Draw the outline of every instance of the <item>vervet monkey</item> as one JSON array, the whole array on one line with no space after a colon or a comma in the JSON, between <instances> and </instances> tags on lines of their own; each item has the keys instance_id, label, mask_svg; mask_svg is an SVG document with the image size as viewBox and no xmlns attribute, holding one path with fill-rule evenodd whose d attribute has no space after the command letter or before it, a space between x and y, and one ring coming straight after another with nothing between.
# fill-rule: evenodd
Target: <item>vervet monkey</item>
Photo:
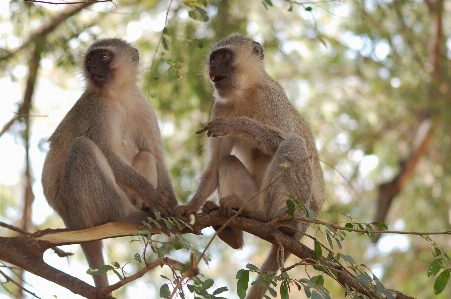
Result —
<instances>
[{"instance_id":1,"label":"vervet monkey","mask_svg":"<svg viewBox=\"0 0 451 299\"><path fill-rule=\"evenodd\" d=\"M163 215L169 215L177 203L169 174L165 165L165 152L154 110L137 85L139 54L137 50L124 40L112 38L97 41L86 52L83 59L83 71L87 89L61 122L50 138L50 149L45 160L42 177L44 193L49 203L62 219L68 229L83 229L114 221L140 224L155 212L159 212ZM101 241L93 241L81 244L90 267L95 269L104 264ZM93 276L96 287L105 287L109 284L106 275Z\"/></svg>"},{"instance_id":2,"label":"vervet monkey","mask_svg":"<svg viewBox=\"0 0 451 299\"><path fill-rule=\"evenodd\" d=\"M287 171L274 184L245 206L243 212L246 216L265 222L283 216L287 210L286 201L291 196L297 197L316 214L320 211L325 195L323 176L319 161L312 130L289 101L282 87L264 71L264 53L260 44L247 37L239 35L232 35L222 40L213 47L208 55L207 71L214 87L214 103L210 123L196 133L207 132L208 138L207 145L208 159L207 165L201 176L199 186L191 201L176 208L176 215L185 218L198 211L213 192L217 190L220 206L220 212L230 216L242 206L244 202L274 181L282 172ZM234 248L240 248L243 244L242 231L228 227L218 236ZM272 245L269 255L261 268L262 271L277 271L278 267L277 257L278 245ZM299 241L309 224L297 222L293 226L298 229L288 233ZM252 285L247 298L263 298L266 288Z\"/></svg>"}]
</instances>

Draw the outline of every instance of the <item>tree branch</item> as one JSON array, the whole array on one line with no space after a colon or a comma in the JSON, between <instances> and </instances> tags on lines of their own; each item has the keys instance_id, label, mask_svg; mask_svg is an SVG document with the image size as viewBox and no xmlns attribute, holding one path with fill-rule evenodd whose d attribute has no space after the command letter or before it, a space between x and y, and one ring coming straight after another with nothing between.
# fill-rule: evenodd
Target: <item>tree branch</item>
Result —
<instances>
[{"instance_id":1,"label":"tree branch","mask_svg":"<svg viewBox=\"0 0 451 299\"><path fill-rule=\"evenodd\" d=\"M73 277L46 264L42 258L44 251L53 246L71 244L108 238L135 234L136 230L142 230L143 226L119 223L108 223L97 227L84 230L72 231L65 229L39 231L31 236L10 238L0 237L0 259L17 266L69 289L73 292L89 298L103 298L111 291L106 288L99 290ZM276 244L280 243L284 248L302 260L316 261L314 251L287 235L281 232L271 223L264 223L238 215L227 224L235 228L243 230L271 243ZM326 267L334 269L339 273L337 280L343 285L347 284L350 288L370 297L374 290L356 282L354 277L342 266L322 258L321 263ZM211 226L221 226L230 219L219 215L217 210L212 212L196 214L192 230L188 228L182 229L181 233L194 233L199 234L203 228ZM179 262L168 259L168 260L157 260L149 264L134 276L128 278L132 281L155 266L162 263L180 266ZM414 298L395 291L398 299ZM124 284L107 287L116 289ZM150 233L158 233L155 229Z\"/></svg>"},{"instance_id":2,"label":"tree branch","mask_svg":"<svg viewBox=\"0 0 451 299\"><path fill-rule=\"evenodd\" d=\"M15 49L10 51L4 56L0 57L0 61L6 61L11 58L19 52L27 47L32 43L43 38L54 30L62 23L70 17L74 15L83 9L91 5L96 2L90 1L80 4L76 5L70 5L65 8L62 12L58 13L53 17L46 22L39 28L35 32L31 33L28 39L21 45Z\"/></svg>"}]
</instances>

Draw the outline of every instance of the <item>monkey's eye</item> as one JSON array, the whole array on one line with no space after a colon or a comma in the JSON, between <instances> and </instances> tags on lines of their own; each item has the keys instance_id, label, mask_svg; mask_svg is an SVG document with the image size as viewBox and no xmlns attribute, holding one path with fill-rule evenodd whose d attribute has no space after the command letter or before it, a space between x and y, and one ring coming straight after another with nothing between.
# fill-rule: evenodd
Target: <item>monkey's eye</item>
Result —
<instances>
[{"instance_id":1,"label":"monkey's eye","mask_svg":"<svg viewBox=\"0 0 451 299\"><path fill-rule=\"evenodd\" d=\"M100 56L101 61L102 60L106 60L108 58L108 54L106 53L101 53Z\"/></svg>"},{"instance_id":2,"label":"monkey's eye","mask_svg":"<svg viewBox=\"0 0 451 299\"><path fill-rule=\"evenodd\" d=\"M222 52L221 54L221 58L224 59L228 58L229 56L229 52Z\"/></svg>"},{"instance_id":3,"label":"monkey's eye","mask_svg":"<svg viewBox=\"0 0 451 299\"><path fill-rule=\"evenodd\" d=\"M92 56L88 56L86 60L86 62L88 65L92 63L93 59Z\"/></svg>"}]
</instances>

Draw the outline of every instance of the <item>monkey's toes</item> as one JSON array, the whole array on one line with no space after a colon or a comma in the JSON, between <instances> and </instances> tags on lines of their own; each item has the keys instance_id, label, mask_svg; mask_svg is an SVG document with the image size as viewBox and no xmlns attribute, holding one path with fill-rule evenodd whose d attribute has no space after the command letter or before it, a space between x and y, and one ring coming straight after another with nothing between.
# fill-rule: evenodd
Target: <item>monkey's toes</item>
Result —
<instances>
[{"instance_id":1,"label":"monkey's toes","mask_svg":"<svg viewBox=\"0 0 451 299\"><path fill-rule=\"evenodd\" d=\"M210 213L211 212L219 209L219 206L215 203L212 201L206 201L202 209L202 211L206 213Z\"/></svg>"}]
</instances>

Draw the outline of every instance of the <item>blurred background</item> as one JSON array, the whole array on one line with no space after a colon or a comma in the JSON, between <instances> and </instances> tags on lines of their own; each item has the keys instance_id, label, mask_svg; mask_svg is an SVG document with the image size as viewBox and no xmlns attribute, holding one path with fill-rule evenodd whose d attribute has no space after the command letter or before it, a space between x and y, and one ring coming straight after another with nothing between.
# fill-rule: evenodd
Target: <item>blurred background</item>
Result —
<instances>
[{"instance_id":1,"label":"blurred background","mask_svg":"<svg viewBox=\"0 0 451 299\"><path fill-rule=\"evenodd\" d=\"M251 36L263 45L267 72L284 87L289 98L314 131L325 178L327 199L319 220L343 224L348 220L340 213L348 211L357 222L384 221L391 230L426 232L451 230L451 133L451 83L450 79L451 39L451 1L438 0L414 1L397 0L325 1L312 2L273 0L122 1L75 5L0 0L0 221L34 232L39 229L64 227L62 221L50 208L44 198L40 181L43 162L48 148L47 139L84 90L84 85L79 66L80 57L94 40L104 37L123 38L133 43L140 52L142 73L139 84L156 110L167 153L167 160L178 199L181 203L188 201L196 188L203 165L205 136L193 133L208 122L212 103L212 88L204 74L203 66L208 48L233 32ZM419 298L450 298L451 284L437 297L433 291L435 277L427 277L426 270L433 258L431 244L416 235L385 235L373 243L368 237L348 233L341 252L352 256L357 264L365 264L386 286ZM260 266L270 245L265 242L247 234L245 248L240 251L231 250L223 242L215 241L207 254L212 260L209 265L201 264L203 275L215 279L215 287L228 286L227 298L237 298L235 273L249 263ZM31 274L12 269L0 261L0 270L18 281L22 277L30 285L23 285L40 298L81 298L66 290ZM171 276L168 270L156 269L114 294L120 298L159 298L159 287L167 281L159 275ZM131 275L139 266L133 261L133 254L142 250L132 237L107 240L105 246L109 261L118 261ZM77 254L68 260L59 258L52 252L46 252L45 259L48 263L90 283L93 279L85 273L88 267L79 245L62 247ZM23 293L0 274L0 298L32 298L31 294ZM201 251L205 246L213 230L206 229L203 236L184 236ZM344 298L344 290L328 277L325 282L333 298ZM431 238L445 252L450 252L451 236L436 236ZM289 276L317 275L315 270L299 268ZM169 255L186 262L189 256L178 252ZM292 289L292 298L307 298L303 292ZM1 236L14 236L13 231L0 227ZM309 232L323 238L316 227ZM286 266L298 261L292 256ZM113 275L109 282L118 281Z\"/></svg>"}]
</instances>

